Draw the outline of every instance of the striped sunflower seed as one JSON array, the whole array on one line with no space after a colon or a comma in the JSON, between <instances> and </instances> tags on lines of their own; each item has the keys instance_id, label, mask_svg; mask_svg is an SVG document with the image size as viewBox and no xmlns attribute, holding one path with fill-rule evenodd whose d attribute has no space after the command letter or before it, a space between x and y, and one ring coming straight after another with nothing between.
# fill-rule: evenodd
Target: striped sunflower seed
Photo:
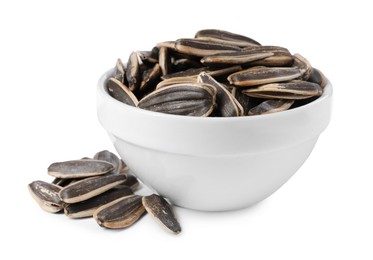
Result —
<instances>
[{"instance_id":1,"label":"striped sunflower seed","mask_svg":"<svg viewBox=\"0 0 373 260\"><path fill-rule=\"evenodd\" d=\"M200 62L192 60L193 59L184 58L180 58L182 59L177 59L173 62L173 66L177 71L181 71L186 70L190 68L200 68L203 66Z\"/></svg>"},{"instance_id":2,"label":"striped sunflower seed","mask_svg":"<svg viewBox=\"0 0 373 260\"><path fill-rule=\"evenodd\" d=\"M59 194L60 199L66 203L75 203L86 200L103 193L108 190L122 183L126 180L126 176L122 174L116 175L108 175L96 177L89 178L78 181L66 187L62 188Z\"/></svg>"},{"instance_id":3,"label":"striped sunflower seed","mask_svg":"<svg viewBox=\"0 0 373 260\"><path fill-rule=\"evenodd\" d=\"M155 90L140 100L138 107L144 109L156 112L161 112L169 114L194 116L209 116L213 110L215 103L215 97L211 90L203 84L176 84Z\"/></svg>"},{"instance_id":4,"label":"striped sunflower seed","mask_svg":"<svg viewBox=\"0 0 373 260\"><path fill-rule=\"evenodd\" d=\"M163 76L169 74L171 65L170 56L169 58L168 49L165 47L161 47L159 50L159 65L161 69L162 74Z\"/></svg>"},{"instance_id":5,"label":"striped sunflower seed","mask_svg":"<svg viewBox=\"0 0 373 260\"><path fill-rule=\"evenodd\" d=\"M84 178L94 176L102 175L111 171L115 168L111 163L103 161L95 160L71 160L73 161L68 161L52 163L48 168L48 174L55 177L64 179L79 178Z\"/></svg>"},{"instance_id":6,"label":"striped sunflower seed","mask_svg":"<svg viewBox=\"0 0 373 260\"><path fill-rule=\"evenodd\" d=\"M158 63L158 56L154 57L152 57L152 52L150 51L138 51L136 52L138 56L141 60L142 62L148 66L153 66Z\"/></svg>"},{"instance_id":7,"label":"striped sunflower seed","mask_svg":"<svg viewBox=\"0 0 373 260\"><path fill-rule=\"evenodd\" d=\"M126 178L125 182L124 182L116 187L125 186L126 186L132 189L133 191L137 189L140 185L140 184L137 178L131 174L126 174Z\"/></svg>"},{"instance_id":8,"label":"striped sunflower seed","mask_svg":"<svg viewBox=\"0 0 373 260\"><path fill-rule=\"evenodd\" d=\"M137 195L130 195L113 201L105 205L100 207L94 212L93 216L98 224L103 227L112 229L116 229L128 227L134 223L145 213L145 209L142 203L142 197Z\"/></svg>"},{"instance_id":9,"label":"striped sunflower seed","mask_svg":"<svg viewBox=\"0 0 373 260\"><path fill-rule=\"evenodd\" d=\"M293 105L294 101L295 100L284 100L280 99L278 100L272 99L274 100L267 100L263 102L257 106L249 110L248 115L260 115L273 113L287 110L288 109Z\"/></svg>"},{"instance_id":10,"label":"striped sunflower seed","mask_svg":"<svg viewBox=\"0 0 373 260\"><path fill-rule=\"evenodd\" d=\"M109 94L111 96L119 101L132 106L137 106L138 102L137 98L136 97L128 87L118 80L114 78L109 78L109 79L106 86Z\"/></svg>"},{"instance_id":11,"label":"striped sunflower seed","mask_svg":"<svg viewBox=\"0 0 373 260\"><path fill-rule=\"evenodd\" d=\"M242 47L260 45L258 42L248 37L242 35L236 34L226 31L214 29L204 29L206 30L201 30L196 33L195 38L199 39L203 39L207 41L218 42L218 43L234 45L235 46Z\"/></svg>"},{"instance_id":12,"label":"striped sunflower seed","mask_svg":"<svg viewBox=\"0 0 373 260\"><path fill-rule=\"evenodd\" d=\"M60 199L58 195L61 189L61 187L53 184L42 181L34 181L28 185L28 188L31 195L42 209L48 212L55 213L61 211L63 208L63 203Z\"/></svg>"},{"instance_id":13,"label":"striped sunflower seed","mask_svg":"<svg viewBox=\"0 0 373 260\"><path fill-rule=\"evenodd\" d=\"M166 79L162 81L157 84L156 89L159 89L167 86L184 83L197 83L197 79L195 77L191 77L190 76L186 77L174 77L167 79Z\"/></svg>"},{"instance_id":14,"label":"striped sunflower seed","mask_svg":"<svg viewBox=\"0 0 373 260\"><path fill-rule=\"evenodd\" d=\"M283 83L273 83L260 86L253 88L248 89L241 91L245 94L252 97L272 99L291 99L289 100L305 99L316 96L322 96L322 88L318 84L304 81L294 80L289 82Z\"/></svg>"},{"instance_id":15,"label":"striped sunflower seed","mask_svg":"<svg viewBox=\"0 0 373 260\"><path fill-rule=\"evenodd\" d=\"M137 53L136 52L132 52L129 58L127 65L127 74L126 72L127 79L129 86L128 86L131 91L135 91L139 88L141 81L141 76L139 59L140 59Z\"/></svg>"},{"instance_id":16,"label":"striped sunflower seed","mask_svg":"<svg viewBox=\"0 0 373 260\"><path fill-rule=\"evenodd\" d=\"M213 78L205 72L203 72L198 76L197 80L199 83L203 83L211 85L215 87L217 91L216 97L217 109L217 115L220 116L226 117L241 116L243 115L243 109L242 107L235 98L229 91Z\"/></svg>"},{"instance_id":17,"label":"striped sunflower seed","mask_svg":"<svg viewBox=\"0 0 373 260\"><path fill-rule=\"evenodd\" d=\"M200 73L205 71L205 72L214 77L218 77L228 75L235 72L239 71L243 68L239 65L234 65L236 66L232 66L223 68L213 69L209 69L206 67L198 68L194 69L194 68L183 71L170 74L160 77L164 80L176 77L193 77L197 78L197 77Z\"/></svg>"},{"instance_id":18,"label":"striped sunflower seed","mask_svg":"<svg viewBox=\"0 0 373 260\"><path fill-rule=\"evenodd\" d=\"M126 70L124 65L122 61L118 58L115 69L114 78L115 78L124 84L125 84L126 76Z\"/></svg>"},{"instance_id":19,"label":"striped sunflower seed","mask_svg":"<svg viewBox=\"0 0 373 260\"><path fill-rule=\"evenodd\" d=\"M96 160L104 161L108 162L112 164L114 168L113 169L110 173L117 174L118 174L121 172L122 168L122 160L118 158L115 154L107 150L103 150L103 151L98 152L94 155L93 159Z\"/></svg>"},{"instance_id":20,"label":"striped sunflower seed","mask_svg":"<svg viewBox=\"0 0 373 260\"><path fill-rule=\"evenodd\" d=\"M155 87L155 83L158 82L159 79L161 75L162 74L160 65L157 63L156 63L153 68L147 69L149 70L144 71L142 81L140 87L140 91L142 92L146 91Z\"/></svg>"},{"instance_id":21,"label":"striped sunflower seed","mask_svg":"<svg viewBox=\"0 0 373 260\"><path fill-rule=\"evenodd\" d=\"M248 50L244 51L237 51L233 52L221 53L203 57L200 62L206 66L214 66L224 64L245 64L250 63L254 61L266 58L275 55L271 52L265 52L253 50Z\"/></svg>"},{"instance_id":22,"label":"striped sunflower seed","mask_svg":"<svg viewBox=\"0 0 373 260\"><path fill-rule=\"evenodd\" d=\"M300 79L303 80L307 81L311 75L313 70L312 66L308 60L298 53L293 55L294 59L294 63L293 66L298 68L301 72L302 75L301 75Z\"/></svg>"},{"instance_id":23,"label":"striped sunflower seed","mask_svg":"<svg viewBox=\"0 0 373 260\"><path fill-rule=\"evenodd\" d=\"M118 186L107 191L99 195L84 201L76 203L66 205L64 209L65 215L71 218L80 218L89 217L93 216L94 211L100 207L104 205L122 197L128 196L133 194L132 189L126 186L118 185Z\"/></svg>"},{"instance_id":24,"label":"striped sunflower seed","mask_svg":"<svg viewBox=\"0 0 373 260\"><path fill-rule=\"evenodd\" d=\"M155 194L148 196L144 196L142 199L142 203L148 213L163 227L168 231L172 233L177 234L181 232L181 226L177 220L175 215L170 204L162 197Z\"/></svg>"},{"instance_id":25,"label":"striped sunflower seed","mask_svg":"<svg viewBox=\"0 0 373 260\"><path fill-rule=\"evenodd\" d=\"M297 78L301 76L301 72L298 68L290 67L289 68L285 67L254 67L249 69L248 69L231 74L228 78L230 84L241 87L253 86L271 83L278 82L288 81Z\"/></svg>"},{"instance_id":26,"label":"striped sunflower seed","mask_svg":"<svg viewBox=\"0 0 373 260\"><path fill-rule=\"evenodd\" d=\"M313 68L310 77L308 79L309 82L312 82L318 84L324 89L327 84L327 80L323 73L319 70L315 68Z\"/></svg>"},{"instance_id":27,"label":"striped sunflower seed","mask_svg":"<svg viewBox=\"0 0 373 260\"><path fill-rule=\"evenodd\" d=\"M204 41L206 40L192 39L178 39L175 44L176 51L190 55L192 55L202 57L215 54L228 52L235 51L239 51L240 49L239 47L232 45L214 42Z\"/></svg>"},{"instance_id":28,"label":"striped sunflower seed","mask_svg":"<svg viewBox=\"0 0 373 260\"><path fill-rule=\"evenodd\" d=\"M248 51L266 52L270 52L274 54L273 55L250 63L251 66L261 66L274 67L291 66L293 63L293 57L289 51L289 50L283 47L275 46L251 46L243 49L243 50Z\"/></svg>"}]
</instances>

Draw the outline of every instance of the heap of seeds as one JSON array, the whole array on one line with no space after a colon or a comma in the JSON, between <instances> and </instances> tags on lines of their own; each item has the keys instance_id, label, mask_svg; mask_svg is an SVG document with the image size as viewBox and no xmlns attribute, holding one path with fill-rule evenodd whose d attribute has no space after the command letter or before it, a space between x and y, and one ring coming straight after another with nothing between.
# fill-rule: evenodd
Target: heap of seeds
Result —
<instances>
[{"instance_id":1,"label":"heap of seeds","mask_svg":"<svg viewBox=\"0 0 373 260\"><path fill-rule=\"evenodd\" d=\"M145 212L149 212L151 216L167 230L175 234L180 233L181 229L170 204L161 196L154 194L147 196L134 195L134 191L139 187L139 183L136 177L128 173L128 168L125 163L114 154L106 150L96 153L93 159L85 157L79 160L75 160L55 163L51 164L48 168L48 174L56 178L51 183L40 181L35 181L27 185L32 196L42 209L48 212L55 213L59 212L63 210L66 216L73 218L84 218L93 216L99 225L103 227L112 229L125 228L136 222Z\"/></svg>"},{"instance_id":2,"label":"heap of seeds","mask_svg":"<svg viewBox=\"0 0 373 260\"><path fill-rule=\"evenodd\" d=\"M186 38L158 43L151 51L140 51L132 52L125 67L121 59L117 61L114 74L108 79L106 86L109 94L114 98L129 105L152 111L178 115L220 117L247 116L273 113L301 106L313 101L322 95L323 89L328 82L320 71L312 67L309 61L299 54L292 55L286 48L275 46L263 46L253 39L226 31L210 29L197 32L194 38Z\"/></svg>"}]
</instances>

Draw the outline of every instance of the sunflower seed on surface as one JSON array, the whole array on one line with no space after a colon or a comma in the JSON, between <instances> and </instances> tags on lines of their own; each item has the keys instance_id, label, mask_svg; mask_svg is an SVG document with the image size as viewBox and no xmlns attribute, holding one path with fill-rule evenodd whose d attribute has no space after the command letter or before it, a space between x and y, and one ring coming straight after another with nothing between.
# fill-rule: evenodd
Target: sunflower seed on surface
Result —
<instances>
[{"instance_id":1,"label":"sunflower seed on surface","mask_svg":"<svg viewBox=\"0 0 373 260\"><path fill-rule=\"evenodd\" d=\"M261 85L270 83L288 81L299 77L302 74L298 68L290 67L254 67L245 70L234 73L228 76L228 81L229 79L230 84L241 87Z\"/></svg>"},{"instance_id":2,"label":"sunflower seed on surface","mask_svg":"<svg viewBox=\"0 0 373 260\"><path fill-rule=\"evenodd\" d=\"M186 39L179 39L177 40L175 45L176 51L190 55L198 56L202 57L215 54L220 53L235 51L239 51L241 49L238 47L233 45L225 44L214 42L210 42L202 40L196 39L190 39L184 38Z\"/></svg>"},{"instance_id":3,"label":"sunflower seed on surface","mask_svg":"<svg viewBox=\"0 0 373 260\"><path fill-rule=\"evenodd\" d=\"M121 173L127 173L129 170L128 166L126 164L122 159L121 162L122 168L120 172Z\"/></svg>"},{"instance_id":4,"label":"sunflower seed on surface","mask_svg":"<svg viewBox=\"0 0 373 260\"><path fill-rule=\"evenodd\" d=\"M82 178L94 176L102 175L109 172L114 169L112 164L104 161L94 160L72 160L68 161L52 163L48 168L48 174L55 177L60 178L66 179L77 178Z\"/></svg>"},{"instance_id":5,"label":"sunflower seed on surface","mask_svg":"<svg viewBox=\"0 0 373 260\"><path fill-rule=\"evenodd\" d=\"M195 77L174 77L162 81L157 84L156 89L159 89L167 86L184 83L197 83L197 78Z\"/></svg>"},{"instance_id":6,"label":"sunflower seed on surface","mask_svg":"<svg viewBox=\"0 0 373 260\"><path fill-rule=\"evenodd\" d=\"M116 175L108 175L88 178L74 183L68 186L63 188L59 193L61 200L67 203L75 203L86 200L103 193L108 190L122 183L126 180L126 176L123 174L118 174Z\"/></svg>"},{"instance_id":7,"label":"sunflower seed on surface","mask_svg":"<svg viewBox=\"0 0 373 260\"><path fill-rule=\"evenodd\" d=\"M114 168L113 169L110 173L117 174L118 174L121 172L122 166L122 160L118 158L115 154L107 150L103 150L103 151L98 152L94 155L93 159L96 160L104 161L108 162L112 164Z\"/></svg>"},{"instance_id":8,"label":"sunflower seed on surface","mask_svg":"<svg viewBox=\"0 0 373 260\"><path fill-rule=\"evenodd\" d=\"M152 69L151 67L149 70L146 71L149 73L144 73L144 76L140 86L140 91L144 92L145 91L155 88L155 84L159 79L161 75L161 68L159 64L157 62Z\"/></svg>"},{"instance_id":9,"label":"sunflower seed on surface","mask_svg":"<svg viewBox=\"0 0 373 260\"><path fill-rule=\"evenodd\" d=\"M145 209L142 203L142 197L137 195L131 195L121 198L120 198L100 207L94 212L93 216L98 224L103 227L112 229L116 229L128 227L134 223L145 213Z\"/></svg>"},{"instance_id":10,"label":"sunflower seed on surface","mask_svg":"<svg viewBox=\"0 0 373 260\"><path fill-rule=\"evenodd\" d=\"M126 72L125 67L122 61L118 58L115 69L114 78L115 78L124 84L125 84L126 76Z\"/></svg>"},{"instance_id":11,"label":"sunflower seed on surface","mask_svg":"<svg viewBox=\"0 0 373 260\"><path fill-rule=\"evenodd\" d=\"M313 68L310 77L308 79L309 82L317 83L318 84L324 89L327 84L327 80L323 73L319 70L315 68Z\"/></svg>"},{"instance_id":12,"label":"sunflower seed on surface","mask_svg":"<svg viewBox=\"0 0 373 260\"><path fill-rule=\"evenodd\" d=\"M141 99L138 105L140 108L152 111L178 115L199 116L209 116L213 110L215 103L215 97L209 87L207 87L203 84L176 84L155 90L148 95Z\"/></svg>"},{"instance_id":13,"label":"sunflower seed on surface","mask_svg":"<svg viewBox=\"0 0 373 260\"><path fill-rule=\"evenodd\" d=\"M126 186L119 185L99 195L84 201L67 205L64 209L65 215L71 218L78 218L91 217L96 209L102 206L119 198L127 196L134 194L133 193L132 189Z\"/></svg>"},{"instance_id":14,"label":"sunflower seed on surface","mask_svg":"<svg viewBox=\"0 0 373 260\"><path fill-rule=\"evenodd\" d=\"M320 96L322 93L322 88L318 84L304 81L297 80L293 80L288 82L282 83L274 83L263 85L253 88L246 89L242 91L245 95L261 98L276 99L289 99L293 100L302 99L306 99L315 96Z\"/></svg>"},{"instance_id":15,"label":"sunflower seed on surface","mask_svg":"<svg viewBox=\"0 0 373 260\"><path fill-rule=\"evenodd\" d=\"M126 75L127 79L129 85L128 86L131 91L135 91L139 88L141 81L140 65L139 60L140 59L137 53L136 52L132 52L129 58L127 65L127 71Z\"/></svg>"},{"instance_id":16,"label":"sunflower seed on surface","mask_svg":"<svg viewBox=\"0 0 373 260\"><path fill-rule=\"evenodd\" d=\"M60 199L58 195L58 194L61 189L61 187L53 184L42 181L34 181L28 185L28 188L31 195L42 209L48 212L55 213L61 211L63 208L63 203Z\"/></svg>"},{"instance_id":17,"label":"sunflower seed on surface","mask_svg":"<svg viewBox=\"0 0 373 260\"><path fill-rule=\"evenodd\" d=\"M199 83L203 83L208 84L214 86L217 91L216 98L218 116L229 117L237 116L241 116L243 111L242 107L238 109L238 102L236 101L234 96L218 82L213 78L205 72L203 72L198 76L197 80Z\"/></svg>"},{"instance_id":18,"label":"sunflower seed on surface","mask_svg":"<svg viewBox=\"0 0 373 260\"><path fill-rule=\"evenodd\" d=\"M118 100L128 105L135 106L137 106L138 101L136 97L128 87L118 80L114 78L109 78L109 79L106 86L108 91L109 95Z\"/></svg>"},{"instance_id":19,"label":"sunflower seed on surface","mask_svg":"<svg viewBox=\"0 0 373 260\"><path fill-rule=\"evenodd\" d=\"M298 68L301 72L302 75L301 75L300 79L306 81L311 76L313 68L309 61L301 55L297 53L293 55L294 59L294 63L293 66Z\"/></svg>"},{"instance_id":20,"label":"sunflower seed on surface","mask_svg":"<svg viewBox=\"0 0 373 260\"><path fill-rule=\"evenodd\" d=\"M168 231L172 233L176 234L181 232L181 227L172 209L170 204L162 197L155 194L148 196L144 196L142 199L142 203L149 214L163 227Z\"/></svg>"},{"instance_id":21,"label":"sunflower seed on surface","mask_svg":"<svg viewBox=\"0 0 373 260\"><path fill-rule=\"evenodd\" d=\"M226 31L214 29L203 29L205 30L201 30L196 33L195 38L199 39L202 38L206 40L217 42L234 45L237 46L242 47L260 45L258 42L248 37Z\"/></svg>"},{"instance_id":22,"label":"sunflower seed on surface","mask_svg":"<svg viewBox=\"0 0 373 260\"><path fill-rule=\"evenodd\" d=\"M280 99L276 100L277 99L273 99L271 100L267 100L263 102L257 106L249 110L248 115L260 115L273 113L287 110L288 109L294 104L294 100L284 100Z\"/></svg>"},{"instance_id":23,"label":"sunflower seed on surface","mask_svg":"<svg viewBox=\"0 0 373 260\"><path fill-rule=\"evenodd\" d=\"M209 66L225 64L243 64L250 63L254 61L266 58L275 55L271 52L264 52L252 50L243 51L239 51L222 53L206 56L201 59L201 63L205 65L205 66Z\"/></svg>"}]
</instances>

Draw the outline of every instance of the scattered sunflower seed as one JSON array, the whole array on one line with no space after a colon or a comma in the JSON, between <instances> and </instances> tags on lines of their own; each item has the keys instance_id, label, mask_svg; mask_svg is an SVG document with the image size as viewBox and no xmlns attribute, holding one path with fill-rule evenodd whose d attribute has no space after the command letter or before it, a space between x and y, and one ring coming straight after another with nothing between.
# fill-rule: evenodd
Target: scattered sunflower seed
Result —
<instances>
[{"instance_id":1,"label":"scattered sunflower seed","mask_svg":"<svg viewBox=\"0 0 373 260\"><path fill-rule=\"evenodd\" d=\"M118 185L118 186L90 199L80 202L66 205L64 209L65 215L71 218L78 218L91 217L96 209L102 206L119 198L127 196L134 194L133 193L132 189L126 186Z\"/></svg>"},{"instance_id":2,"label":"scattered sunflower seed","mask_svg":"<svg viewBox=\"0 0 373 260\"><path fill-rule=\"evenodd\" d=\"M87 178L69 185L65 187L60 190L59 195L60 199L66 203L74 203L86 200L93 197L103 193L108 190L122 183L126 180L126 176L122 174L115 175L109 175Z\"/></svg>"},{"instance_id":3,"label":"scattered sunflower seed","mask_svg":"<svg viewBox=\"0 0 373 260\"><path fill-rule=\"evenodd\" d=\"M148 213L163 227L168 231L172 233L176 234L181 232L181 227L169 203L162 197L153 193L152 195L148 196L144 196L142 199L142 203Z\"/></svg>"},{"instance_id":4,"label":"scattered sunflower seed","mask_svg":"<svg viewBox=\"0 0 373 260\"><path fill-rule=\"evenodd\" d=\"M79 178L83 178L95 176L102 175L109 172L113 170L114 168L113 164L104 161L96 160L73 160L71 161L58 162L51 164L48 168L48 174L55 177L65 179Z\"/></svg>"},{"instance_id":5,"label":"scattered sunflower seed","mask_svg":"<svg viewBox=\"0 0 373 260\"><path fill-rule=\"evenodd\" d=\"M125 197L115 200L105 205L100 207L94 212L93 216L98 224L103 227L113 229L124 228L129 226L136 222L145 212L145 208L142 204L142 197L137 195L130 195Z\"/></svg>"},{"instance_id":6,"label":"scattered sunflower seed","mask_svg":"<svg viewBox=\"0 0 373 260\"><path fill-rule=\"evenodd\" d=\"M58 195L58 194L61 189L62 188L58 186L53 184L42 181L34 181L28 185L28 188L31 195L42 209L48 212L55 213L61 211L63 208L63 203L60 199Z\"/></svg>"},{"instance_id":7,"label":"scattered sunflower seed","mask_svg":"<svg viewBox=\"0 0 373 260\"><path fill-rule=\"evenodd\" d=\"M118 174L121 172L122 168L122 160L120 159L114 154L107 150L103 150L103 151L98 152L94 155L93 159L96 160L105 161L111 163L113 166L113 170L109 171L111 172L109 173Z\"/></svg>"}]
</instances>

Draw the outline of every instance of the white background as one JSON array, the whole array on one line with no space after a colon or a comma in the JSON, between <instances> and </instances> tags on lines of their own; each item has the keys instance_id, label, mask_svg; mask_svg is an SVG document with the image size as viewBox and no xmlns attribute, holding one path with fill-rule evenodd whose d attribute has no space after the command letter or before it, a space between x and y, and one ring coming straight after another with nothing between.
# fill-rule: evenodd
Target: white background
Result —
<instances>
[{"instance_id":1,"label":"white background","mask_svg":"<svg viewBox=\"0 0 373 260\"><path fill-rule=\"evenodd\" d=\"M373 88L372 83L372 14L367 1L220 1L148 1L32 1L0 1L0 43L1 183L0 187L1 259L15 259L21 256L42 259L182 259L202 258L255 259L372 259L373 226L372 113ZM292 53L299 52L325 73L334 85L334 103L332 120L328 128L321 136L311 156L293 178L267 200L250 208L232 212L208 213L175 208L184 232L175 236L164 231L147 215L132 227L119 231L104 230L97 225L93 219L75 220L42 211L28 194L27 183L37 179L52 181L45 171L51 162L90 156L102 149L114 150L106 133L98 122L95 108L96 82L102 73L113 66L119 56L125 61L131 51L151 49L154 44L161 41L193 36L196 31L205 28L219 28L250 36L264 44L286 46Z\"/></svg>"}]
</instances>

